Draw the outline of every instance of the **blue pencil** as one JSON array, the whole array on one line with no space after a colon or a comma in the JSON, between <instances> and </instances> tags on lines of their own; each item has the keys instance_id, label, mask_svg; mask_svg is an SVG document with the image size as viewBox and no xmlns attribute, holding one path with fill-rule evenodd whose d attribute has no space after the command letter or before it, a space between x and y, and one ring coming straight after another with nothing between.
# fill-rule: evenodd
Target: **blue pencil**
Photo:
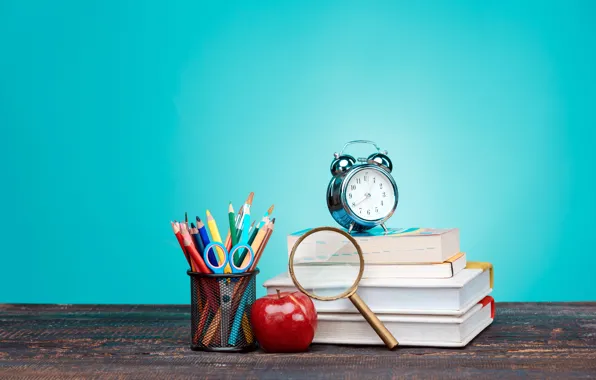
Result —
<instances>
[{"instance_id":1,"label":"blue pencil","mask_svg":"<svg viewBox=\"0 0 596 380\"><path fill-rule=\"evenodd\" d=\"M204 224L198 216L196 216L197 226L204 248L203 249L209 245L210 241L209 236ZM208 259L212 265L218 264L218 260L213 249L208 252Z\"/></svg>"},{"instance_id":2,"label":"blue pencil","mask_svg":"<svg viewBox=\"0 0 596 380\"><path fill-rule=\"evenodd\" d=\"M192 238L194 243L197 250L201 256L202 258L204 251L205 247L203 243L202 239L199 233L198 234L198 230L195 226L194 223L191 223L191 230L190 228Z\"/></svg>"}]
</instances>

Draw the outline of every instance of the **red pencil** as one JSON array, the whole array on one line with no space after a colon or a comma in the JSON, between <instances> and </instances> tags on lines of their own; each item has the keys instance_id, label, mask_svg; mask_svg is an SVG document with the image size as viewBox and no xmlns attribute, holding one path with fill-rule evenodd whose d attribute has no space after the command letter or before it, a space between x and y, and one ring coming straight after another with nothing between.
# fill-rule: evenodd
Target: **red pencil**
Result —
<instances>
[{"instance_id":1,"label":"red pencil","mask_svg":"<svg viewBox=\"0 0 596 380\"><path fill-rule=\"evenodd\" d=\"M179 224L176 220L175 222L171 222L172 228L175 235L186 258L187 261L191 267L192 269L192 264L188 254L186 251L183 240L183 238L180 231L180 226Z\"/></svg>"},{"instance_id":2,"label":"red pencil","mask_svg":"<svg viewBox=\"0 0 596 380\"><path fill-rule=\"evenodd\" d=\"M202 258L194 246L193 241L192 243L192 238L188 230L183 223L180 228L186 250L195 265L196 272L205 273L212 273L205 264Z\"/></svg>"}]
</instances>

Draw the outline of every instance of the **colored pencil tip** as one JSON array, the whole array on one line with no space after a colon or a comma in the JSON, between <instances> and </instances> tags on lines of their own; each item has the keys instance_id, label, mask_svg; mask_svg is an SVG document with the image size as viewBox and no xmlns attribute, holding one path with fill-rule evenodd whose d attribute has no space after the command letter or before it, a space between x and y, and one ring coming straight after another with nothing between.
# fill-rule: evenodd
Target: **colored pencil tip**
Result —
<instances>
[{"instance_id":1,"label":"colored pencil tip","mask_svg":"<svg viewBox=\"0 0 596 380\"><path fill-rule=\"evenodd\" d=\"M186 211L185 214L185 222L188 223L188 216Z\"/></svg>"},{"instance_id":2,"label":"colored pencil tip","mask_svg":"<svg viewBox=\"0 0 596 380\"><path fill-rule=\"evenodd\" d=\"M271 224L272 222L274 224L276 220L276 218L274 218L271 220Z\"/></svg>"},{"instance_id":3,"label":"colored pencil tip","mask_svg":"<svg viewBox=\"0 0 596 380\"><path fill-rule=\"evenodd\" d=\"M211 217L211 214L209 210L206 210L206 212L207 218Z\"/></svg>"},{"instance_id":4,"label":"colored pencil tip","mask_svg":"<svg viewBox=\"0 0 596 380\"><path fill-rule=\"evenodd\" d=\"M191 228L195 228L194 222L193 224L191 221Z\"/></svg>"},{"instance_id":5,"label":"colored pencil tip","mask_svg":"<svg viewBox=\"0 0 596 380\"><path fill-rule=\"evenodd\" d=\"M274 206L273 203L267 211L268 214L271 215L274 209Z\"/></svg>"},{"instance_id":6,"label":"colored pencil tip","mask_svg":"<svg viewBox=\"0 0 596 380\"><path fill-rule=\"evenodd\" d=\"M248 205L252 205L253 200L254 196L254 192L251 192L248 197L246 202Z\"/></svg>"},{"instance_id":7,"label":"colored pencil tip","mask_svg":"<svg viewBox=\"0 0 596 380\"><path fill-rule=\"evenodd\" d=\"M234 211L233 207L232 202L229 203L228 212L230 213L234 213Z\"/></svg>"},{"instance_id":8,"label":"colored pencil tip","mask_svg":"<svg viewBox=\"0 0 596 380\"><path fill-rule=\"evenodd\" d=\"M201 218L200 220L199 216L196 216L196 220L197 222L201 222Z\"/></svg>"}]
</instances>

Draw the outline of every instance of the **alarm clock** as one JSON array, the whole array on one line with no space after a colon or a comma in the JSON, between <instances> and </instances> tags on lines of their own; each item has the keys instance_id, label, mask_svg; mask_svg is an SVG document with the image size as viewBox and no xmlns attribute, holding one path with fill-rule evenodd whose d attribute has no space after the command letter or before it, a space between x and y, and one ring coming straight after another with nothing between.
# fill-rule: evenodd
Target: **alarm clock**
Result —
<instances>
[{"instance_id":1,"label":"alarm clock","mask_svg":"<svg viewBox=\"0 0 596 380\"><path fill-rule=\"evenodd\" d=\"M398 191L396 183L391 174L393 166L391 161L387 155L387 151L382 151L374 142L366 140L354 140L345 144L340 153L334 153L334 159L331 164L330 170L333 177L330 182L327 191L327 204L330 212L335 221L348 230L349 233L364 231L380 225L387 232L385 222L393 215L398 203ZM347 147L353 144L370 144L375 147L376 152L367 157L361 157L357 159L344 153Z\"/></svg>"}]
</instances>

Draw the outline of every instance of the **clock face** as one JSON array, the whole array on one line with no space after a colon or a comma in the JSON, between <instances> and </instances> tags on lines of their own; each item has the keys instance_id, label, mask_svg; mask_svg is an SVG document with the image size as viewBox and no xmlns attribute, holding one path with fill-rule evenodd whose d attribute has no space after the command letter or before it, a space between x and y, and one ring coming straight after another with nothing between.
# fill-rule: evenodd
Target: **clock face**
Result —
<instances>
[{"instance_id":1,"label":"clock face","mask_svg":"<svg viewBox=\"0 0 596 380\"><path fill-rule=\"evenodd\" d=\"M351 177L346 185L346 202L353 213L362 219L367 220L376 220L384 218L392 212L395 204L395 194L393 184L386 174L378 170L367 168L358 171Z\"/></svg>"}]
</instances>

